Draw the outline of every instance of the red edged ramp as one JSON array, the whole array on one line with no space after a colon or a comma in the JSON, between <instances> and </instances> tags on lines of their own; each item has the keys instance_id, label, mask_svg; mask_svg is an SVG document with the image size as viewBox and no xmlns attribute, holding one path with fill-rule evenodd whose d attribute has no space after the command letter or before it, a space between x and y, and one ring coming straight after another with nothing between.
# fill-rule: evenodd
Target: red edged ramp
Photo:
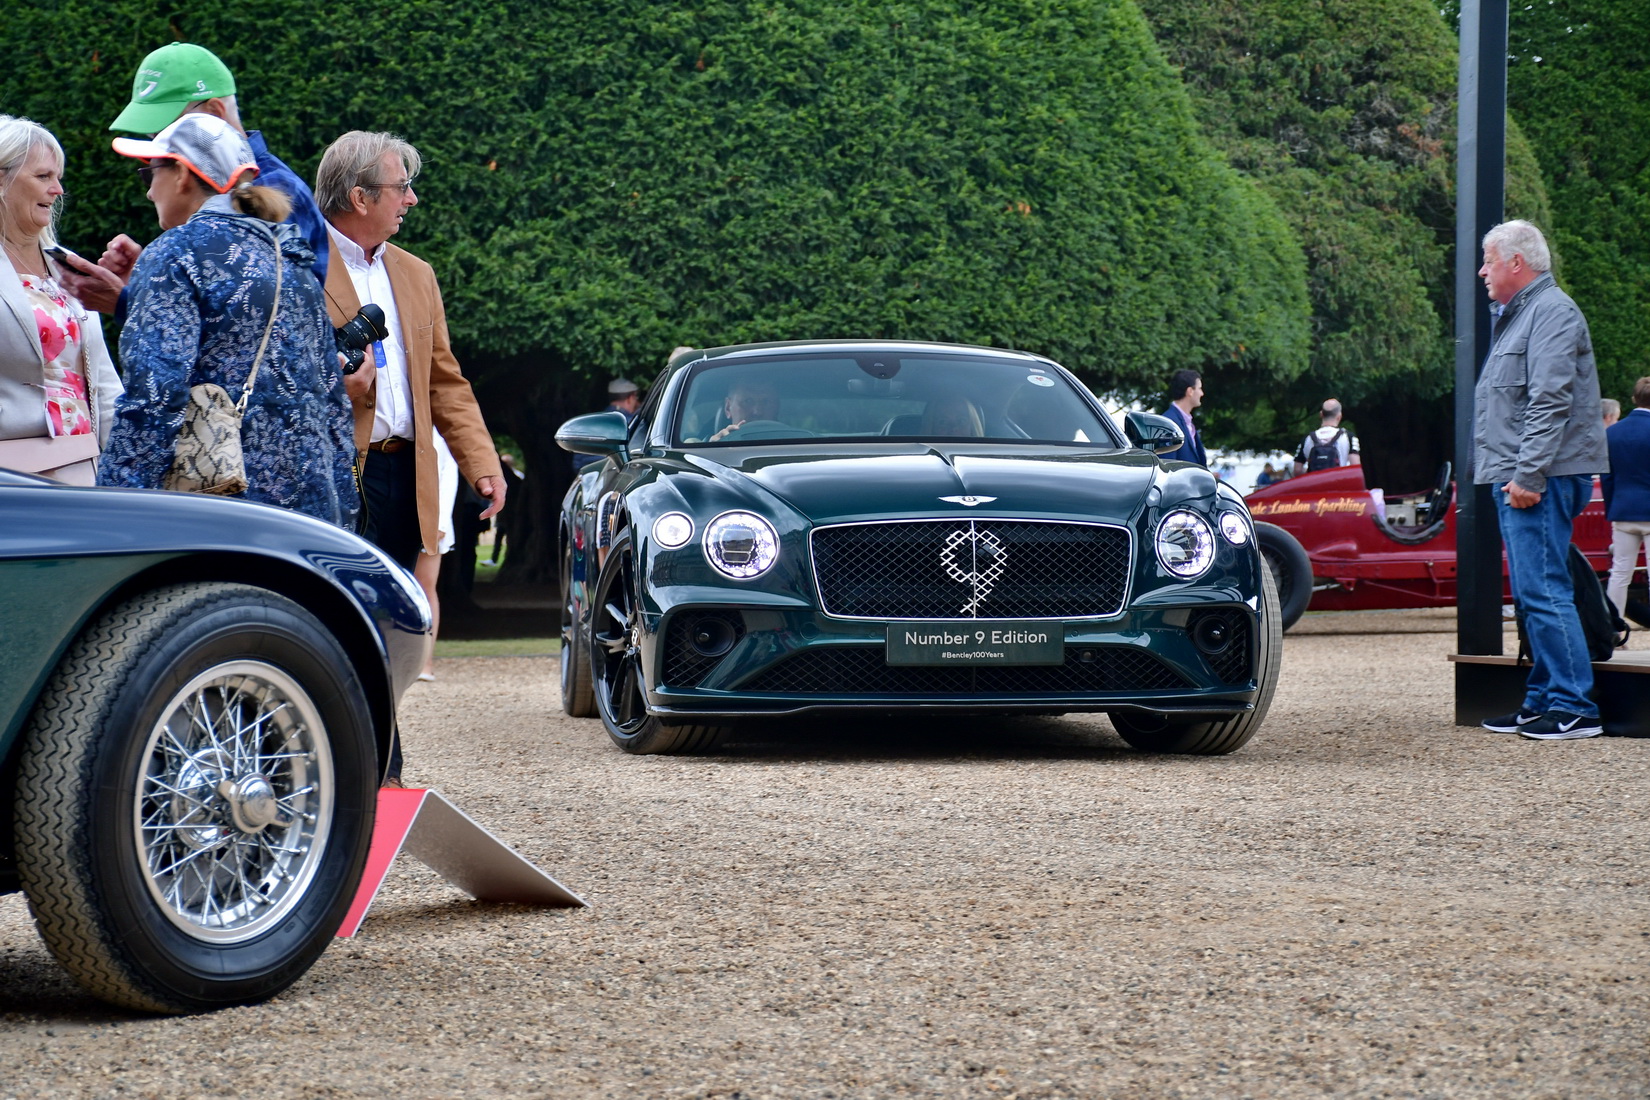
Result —
<instances>
[{"instance_id":1,"label":"red edged ramp","mask_svg":"<svg viewBox=\"0 0 1650 1100\"><path fill-rule=\"evenodd\" d=\"M397 853L403 849L477 900L562 907L587 907L588 903L545 874L432 789L383 788L378 792L377 817L369 852L357 894L336 936L345 938L354 936L377 894Z\"/></svg>"}]
</instances>

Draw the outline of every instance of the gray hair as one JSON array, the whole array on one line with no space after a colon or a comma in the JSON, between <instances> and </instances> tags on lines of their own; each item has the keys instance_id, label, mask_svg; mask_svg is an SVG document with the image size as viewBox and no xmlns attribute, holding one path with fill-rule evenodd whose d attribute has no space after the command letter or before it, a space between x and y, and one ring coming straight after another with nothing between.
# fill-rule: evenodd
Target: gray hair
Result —
<instances>
[{"instance_id":1,"label":"gray hair","mask_svg":"<svg viewBox=\"0 0 1650 1100\"><path fill-rule=\"evenodd\" d=\"M1492 227L1484 236L1481 246L1486 250L1494 248L1501 260L1509 260L1516 255L1521 255L1532 270L1543 273L1551 270L1551 254L1544 236L1536 226L1526 220L1511 220Z\"/></svg>"},{"instance_id":2,"label":"gray hair","mask_svg":"<svg viewBox=\"0 0 1650 1100\"><path fill-rule=\"evenodd\" d=\"M396 135L384 132L351 131L340 136L324 152L317 173L314 194L321 211L327 215L347 213L352 209L350 193L354 187L361 187L376 198L384 185L393 182L377 179L380 162L387 153L394 153L406 168L409 182L417 176L421 167L421 156L415 147Z\"/></svg>"},{"instance_id":3,"label":"gray hair","mask_svg":"<svg viewBox=\"0 0 1650 1100\"><path fill-rule=\"evenodd\" d=\"M6 197L9 192L13 178L13 173L21 169L35 149L43 146L50 149L55 157L58 174L62 174L65 164L62 147L52 134L42 126L26 118L0 114L0 173L4 174L4 183L0 185L0 213L7 209ZM53 206L51 223L40 232L39 241L47 245L56 243L55 226L62 204L61 196Z\"/></svg>"}]
</instances>

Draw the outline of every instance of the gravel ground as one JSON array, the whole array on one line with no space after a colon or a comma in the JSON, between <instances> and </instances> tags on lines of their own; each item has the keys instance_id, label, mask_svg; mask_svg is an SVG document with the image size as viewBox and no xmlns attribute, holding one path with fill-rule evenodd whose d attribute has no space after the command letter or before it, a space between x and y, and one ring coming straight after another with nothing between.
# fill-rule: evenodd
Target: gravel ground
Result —
<instances>
[{"instance_id":1,"label":"gravel ground","mask_svg":"<svg viewBox=\"0 0 1650 1100\"><path fill-rule=\"evenodd\" d=\"M612 749L596 722L561 717L552 658L447 658L405 707L410 781L435 787L593 904L583 911L478 905L403 855L356 940L338 942L293 990L267 1005L180 1020L115 1013L77 992L38 942L20 896L0 897L0 1097L901 1097L1643 1097L1650 1093L1649 740L1534 743L1452 726L1452 612L1310 616L1287 639L1282 683L1267 726L1244 750L1219 759L1147 757L1127 750L1103 718L789 727L707 758L633 758Z\"/></svg>"}]
</instances>

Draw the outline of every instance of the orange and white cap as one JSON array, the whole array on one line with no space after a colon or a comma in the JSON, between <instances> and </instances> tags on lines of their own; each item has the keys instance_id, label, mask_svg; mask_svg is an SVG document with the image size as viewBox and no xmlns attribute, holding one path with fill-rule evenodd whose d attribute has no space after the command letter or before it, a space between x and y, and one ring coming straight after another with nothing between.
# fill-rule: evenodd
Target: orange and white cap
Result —
<instances>
[{"instance_id":1,"label":"orange and white cap","mask_svg":"<svg viewBox=\"0 0 1650 1100\"><path fill-rule=\"evenodd\" d=\"M143 160L168 159L177 161L221 194L230 190L238 176L244 171L258 172L253 152L246 138L227 122L211 114L194 113L183 115L151 139L115 138L112 143L114 150L121 155Z\"/></svg>"}]
</instances>

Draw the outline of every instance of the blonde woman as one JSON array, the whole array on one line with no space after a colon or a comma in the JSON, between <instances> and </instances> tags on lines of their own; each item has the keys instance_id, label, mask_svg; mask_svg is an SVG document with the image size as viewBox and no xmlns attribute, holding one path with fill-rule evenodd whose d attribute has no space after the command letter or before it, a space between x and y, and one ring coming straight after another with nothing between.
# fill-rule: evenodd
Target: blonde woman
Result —
<instances>
[{"instance_id":1,"label":"blonde woman","mask_svg":"<svg viewBox=\"0 0 1650 1100\"><path fill-rule=\"evenodd\" d=\"M61 146L46 129L26 119L0 115L0 237L4 244L0 272L0 458L0 467L36 473L71 484L94 485L98 454L110 431L114 400L123 390L105 345L101 325L58 281L62 268L46 251L56 247L55 222L61 205L64 158Z\"/></svg>"}]
</instances>

